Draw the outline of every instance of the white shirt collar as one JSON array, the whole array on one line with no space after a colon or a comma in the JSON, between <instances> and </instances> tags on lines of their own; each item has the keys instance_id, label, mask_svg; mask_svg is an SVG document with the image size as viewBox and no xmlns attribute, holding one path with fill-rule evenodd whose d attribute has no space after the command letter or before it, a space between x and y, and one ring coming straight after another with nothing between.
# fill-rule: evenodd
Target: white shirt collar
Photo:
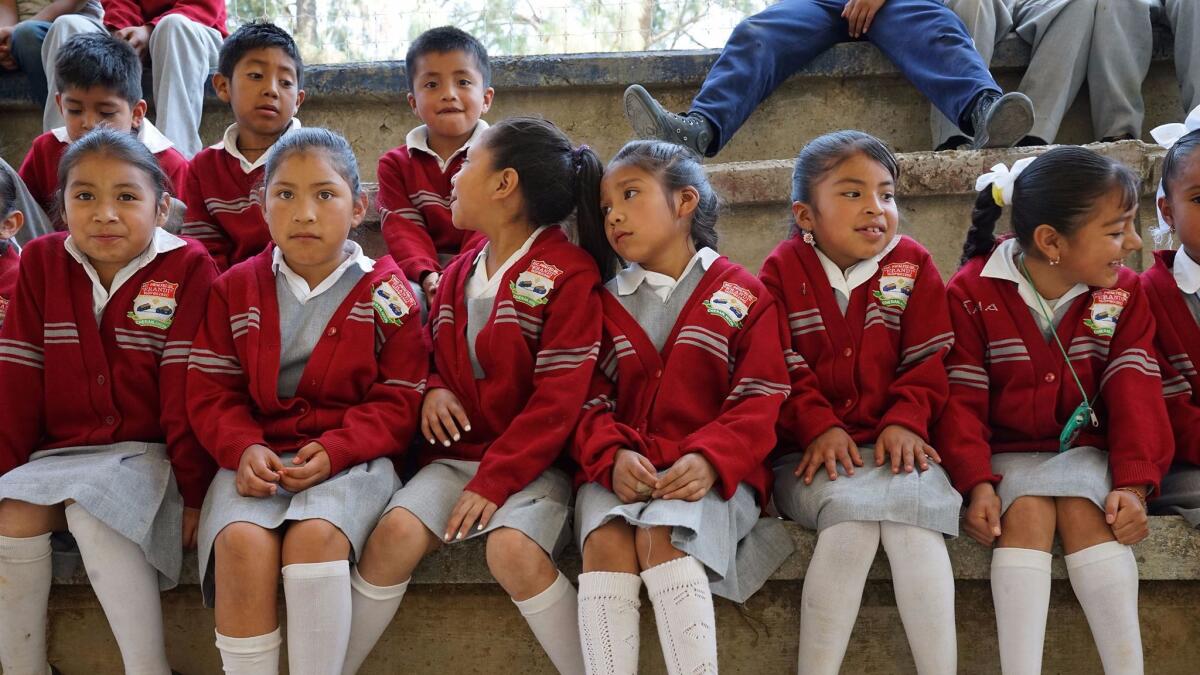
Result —
<instances>
[{"instance_id":1,"label":"white shirt collar","mask_svg":"<svg viewBox=\"0 0 1200 675\"><path fill-rule=\"evenodd\" d=\"M173 147L173 143L168 139L147 119L143 119L138 131L137 136L152 154L157 154ZM52 129L52 133L59 142L67 144L71 143L67 128L63 126Z\"/></svg>"},{"instance_id":2,"label":"white shirt collar","mask_svg":"<svg viewBox=\"0 0 1200 675\"><path fill-rule=\"evenodd\" d=\"M890 253L900 242L901 236L898 232L882 251L874 257L860 261L850 266L844 271L817 247L813 247L831 286L847 305L851 294L858 287L872 279L879 268L879 261Z\"/></svg>"},{"instance_id":3,"label":"white shirt collar","mask_svg":"<svg viewBox=\"0 0 1200 675\"><path fill-rule=\"evenodd\" d=\"M147 249L127 263L114 277L108 291L104 288L95 269L86 255L75 243L70 235L65 240L64 245L68 253L82 266L92 283L93 313L98 325L108 303L126 281L139 271L148 265L160 254L171 251L186 245L186 241L160 228L156 228L150 244Z\"/></svg>"},{"instance_id":4,"label":"white shirt collar","mask_svg":"<svg viewBox=\"0 0 1200 675\"><path fill-rule=\"evenodd\" d=\"M428 147L428 131L426 125L421 125L413 129L407 134L405 143L409 150L418 150L431 156L437 160L440 170L444 172L447 165L453 161L458 155L466 152L468 148L472 145L489 126L485 120L479 119L471 135L464 144L447 158L443 159Z\"/></svg>"},{"instance_id":5,"label":"white shirt collar","mask_svg":"<svg viewBox=\"0 0 1200 675\"><path fill-rule=\"evenodd\" d=\"M1045 303L1045 309L1053 315L1059 308L1067 306L1073 299L1089 291L1087 284L1078 283L1058 299L1043 299L1034 287L1021 271L1014 259L1018 252L1019 242L1014 238L1010 238L999 245L989 258L982 271L980 276L1011 281L1017 285L1018 294L1031 310L1044 331L1048 325L1041 303Z\"/></svg>"},{"instance_id":6,"label":"white shirt collar","mask_svg":"<svg viewBox=\"0 0 1200 675\"><path fill-rule=\"evenodd\" d=\"M498 294L501 281L506 273L515 263L529 252L534 242L542 232L552 226L541 226L535 230L519 249L512 254L496 271L489 279L486 270L486 257L490 247L490 242L484 245L474 262L474 270L466 285L465 292L467 299L481 299L494 297Z\"/></svg>"},{"instance_id":7,"label":"white shirt collar","mask_svg":"<svg viewBox=\"0 0 1200 675\"><path fill-rule=\"evenodd\" d=\"M1200 289L1200 265L1189 256L1181 247L1177 252L1174 258L1172 273L1179 289L1186 294L1196 294Z\"/></svg>"},{"instance_id":8,"label":"white shirt collar","mask_svg":"<svg viewBox=\"0 0 1200 675\"><path fill-rule=\"evenodd\" d=\"M346 240L343 250L347 255L346 259L315 287L310 289L308 282L288 266L281 248L276 246L273 251L272 270L276 277L282 276L291 292L302 305L327 291L336 284L350 267L356 265L364 272L373 271L374 261L365 255L360 245L352 240Z\"/></svg>"},{"instance_id":9,"label":"white shirt collar","mask_svg":"<svg viewBox=\"0 0 1200 675\"><path fill-rule=\"evenodd\" d=\"M720 257L719 253L708 247L703 247L694 254L677 280L667 275L647 270L637 263L632 263L615 277L618 296L627 296L633 293L644 283L648 284L663 303L667 302L680 280L685 279L698 262L706 272L714 261Z\"/></svg>"},{"instance_id":10,"label":"white shirt collar","mask_svg":"<svg viewBox=\"0 0 1200 675\"><path fill-rule=\"evenodd\" d=\"M238 126L236 122L228 126L221 141L211 147L223 149L234 157L238 159L243 172L247 174L266 164L270 151L269 147L255 162L250 162L237 147L237 139ZM290 120L288 127L281 136L300 128L301 124L298 118L294 117Z\"/></svg>"}]
</instances>

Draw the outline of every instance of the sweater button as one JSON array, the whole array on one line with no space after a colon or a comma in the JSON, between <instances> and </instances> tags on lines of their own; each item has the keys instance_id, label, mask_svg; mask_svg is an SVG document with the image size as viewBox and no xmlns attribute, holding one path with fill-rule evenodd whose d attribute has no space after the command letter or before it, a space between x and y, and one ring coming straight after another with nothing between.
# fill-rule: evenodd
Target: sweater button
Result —
<instances>
[{"instance_id":1,"label":"sweater button","mask_svg":"<svg viewBox=\"0 0 1200 675\"><path fill-rule=\"evenodd\" d=\"M663 370L659 369L655 371L654 376L655 379L661 378L662 374L662 371Z\"/></svg>"},{"instance_id":2,"label":"sweater button","mask_svg":"<svg viewBox=\"0 0 1200 675\"><path fill-rule=\"evenodd\" d=\"M98 385L104 385L106 380L106 378L102 374L97 376L96 380Z\"/></svg>"},{"instance_id":3,"label":"sweater button","mask_svg":"<svg viewBox=\"0 0 1200 675\"><path fill-rule=\"evenodd\" d=\"M327 330L327 335L332 337L336 335L338 331L336 327L332 327Z\"/></svg>"},{"instance_id":4,"label":"sweater button","mask_svg":"<svg viewBox=\"0 0 1200 675\"><path fill-rule=\"evenodd\" d=\"M850 399L846 399L843 404L844 408L849 408L853 406L853 401Z\"/></svg>"},{"instance_id":5,"label":"sweater button","mask_svg":"<svg viewBox=\"0 0 1200 675\"><path fill-rule=\"evenodd\" d=\"M115 418L112 416L107 416L104 418L104 422L107 426L111 426L115 424Z\"/></svg>"},{"instance_id":6,"label":"sweater button","mask_svg":"<svg viewBox=\"0 0 1200 675\"><path fill-rule=\"evenodd\" d=\"M1044 381L1048 383L1052 383L1057 379L1055 373L1046 373L1044 377Z\"/></svg>"},{"instance_id":7,"label":"sweater button","mask_svg":"<svg viewBox=\"0 0 1200 675\"><path fill-rule=\"evenodd\" d=\"M853 348L847 347L843 350L843 356L848 358L852 356L853 352Z\"/></svg>"}]
</instances>

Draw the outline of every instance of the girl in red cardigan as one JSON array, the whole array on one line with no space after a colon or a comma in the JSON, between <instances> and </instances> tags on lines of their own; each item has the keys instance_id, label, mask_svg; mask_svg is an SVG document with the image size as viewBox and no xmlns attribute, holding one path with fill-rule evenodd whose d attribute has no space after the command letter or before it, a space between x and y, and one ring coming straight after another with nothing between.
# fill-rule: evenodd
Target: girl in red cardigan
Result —
<instances>
[{"instance_id":1,"label":"girl in red cardigan","mask_svg":"<svg viewBox=\"0 0 1200 675\"><path fill-rule=\"evenodd\" d=\"M636 673L639 647L639 592L644 582L652 602L668 674L717 672L716 629L712 593L743 603L791 553L793 543L776 518L760 519L760 506L769 499L770 474L764 461L774 443L773 431L779 407L789 390L778 332L775 302L751 273L716 253L717 198L698 161L679 145L635 140L616 154L604 176L601 203L606 220L579 234L609 277L615 272L617 256L629 263L602 291L605 330L599 370L574 439L573 452L579 465L575 525L584 565L579 580L580 625L588 674Z\"/></svg>"},{"instance_id":2,"label":"girl in red cardigan","mask_svg":"<svg viewBox=\"0 0 1200 675\"><path fill-rule=\"evenodd\" d=\"M452 261L440 282L427 329L434 350L429 392L422 407L421 431L427 442L417 458L422 467L394 496L369 539L355 579L353 636L344 672L354 673L396 613L414 568L425 555L443 546L478 536L486 537L487 562L493 575L511 597L556 668L563 673L583 672L577 627L575 590L553 561L567 539L571 480L557 465L583 405L599 347L600 321L597 268L584 251L570 243L559 225L574 212L581 227L598 217L600 161L587 146L573 148L568 138L552 124L541 119L513 118L491 127L470 145L463 167L454 177L450 209L455 227L478 231L486 237Z\"/></svg>"},{"instance_id":3,"label":"girl in red cardigan","mask_svg":"<svg viewBox=\"0 0 1200 675\"><path fill-rule=\"evenodd\" d=\"M919 673L951 674L957 671L953 576L943 537L957 535L961 498L953 489L930 442L931 427L945 405L948 388L943 361L953 342L942 280L927 251L914 240L897 232L899 215L895 195L899 171L895 157L880 140L859 131L840 131L814 139L798 154L792 181L794 231L764 262L760 277L781 304L780 314L791 385L779 422L780 445L775 454L775 503L781 513L820 534L803 585L799 656L800 673L836 673L840 667L855 623L868 570L881 544L891 563L897 605Z\"/></svg>"},{"instance_id":4,"label":"girl in red cardigan","mask_svg":"<svg viewBox=\"0 0 1200 675\"><path fill-rule=\"evenodd\" d=\"M350 563L361 554L367 535L399 482L391 460L401 455L411 441L427 373L427 353L422 341L417 300L390 256L372 262L347 235L367 210L353 153L345 139L323 128L296 130L276 143L264 170L264 186L259 196L274 245L225 272L212 287L206 317L189 360L188 399L190 419L198 437L221 467L205 499L200 529L200 565L205 601L216 609L216 641L226 674L276 673L281 639L277 613L277 589L282 575L288 622L288 656L291 673L340 673L349 640L352 602Z\"/></svg>"},{"instance_id":5,"label":"girl in red cardigan","mask_svg":"<svg viewBox=\"0 0 1200 675\"><path fill-rule=\"evenodd\" d=\"M25 247L14 296L0 335L0 579L0 665L5 673L47 673L46 612L51 583L51 533L69 531L74 537L93 588L110 623L127 673L168 673L158 592L178 582L183 546L194 546L201 502L213 468L188 426L184 399L187 358L216 269L204 248L163 231L170 205L165 176L153 155L134 136L99 128L69 147L59 168L59 202L69 231L40 237Z\"/></svg>"},{"instance_id":6,"label":"girl in red cardigan","mask_svg":"<svg viewBox=\"0 0 1200 675\"><path fill-rule=\"evenodd\" d=\"M1200 206L1195 201L1200 189L1200 131L1191 131L1174 142L1163 161L1162 192L1158 200L1159 212L1169 234L1177 235L1180 242L1178 251L1164 250L1155 252L1155 264L1142 274L1142 283L1156 320L1156 347L1163 380L1163 391L1175 439L1175 464L1162 481L1160 495L1150 504L1154 512L1183 515L1192 526L1200 526L1200 373L1195 366L1200 360L1200 259Z\"/></svg>"},{"instance_id":7,"label":"girl in red cardigan","mask_svg":"<svg viewBox=\"0 0 1200 675\"><path fill-rule=\"evenodd\" d=\"M963 518L966 532L986 547L995 544L991 570L1002 670L1007 673L1039 673L1051 585L1051 549L1056 533L1061 537L1070 582L1087 617L1106 673L1141 673L1143 667L1137 603L1138 572L1131 546L1148 535L1145 496L1155 490L1172 456L1173 444L1154 347L1155 321L1137 274L1124 267L1123 260L1142 246L1135 228L1139 193L1137 177L1122 165L1083 148L1064 146L1009 168L1000 163L978 181L979 193L960 268L948 285L956 343L947 362L951 397L938 429L938 444L956 487L971 500ZM993 230L1004 206L1010 208L1014 236L997 242Z\"/></svg>"}]
</instances>

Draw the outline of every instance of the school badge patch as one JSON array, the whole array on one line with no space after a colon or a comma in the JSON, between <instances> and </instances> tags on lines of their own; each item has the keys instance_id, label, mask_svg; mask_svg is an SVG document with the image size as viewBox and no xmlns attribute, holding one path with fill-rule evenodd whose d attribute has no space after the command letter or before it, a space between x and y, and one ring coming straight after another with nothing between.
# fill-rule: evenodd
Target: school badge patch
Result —
<instances>
[{"instance_id":1,"label":"school badge patch","mask_svg":"<svg viewBox=\"0 0 1200 675\"><path fill-rule=\"evenodd\" d=\"M920 269L918 265L907 262L898 262L882 266L879 284L879 290L873 292L874 297L884 306L901 309L905 309Z\"/></svg>"},{"instance_id":2,"label":"school badge patch","mask_svg":"<svg viewBox=\"0 0 1200 675\"><path fill-rule=\"evenodd\" d=\"M4 321L9 304L9 300L8 300L0 296L0 325L2 325Z\"/></svg>"},{"instance_id":3,"label":"school badge patch","mask_svg":"<svg viewBox=\"0 0 1200 675\"><path fill-rule=\"evenodd\" d=\"M740 328L744 319L757 299L750 291L736 284L728 282L723 282L722 287L703 303L709 314L717 316L723 320L731 327Z\"/></svg>"},{"instance_id":4,"label":"school badge patch","mask_svg":"<svg viewBox=\"0 0 1200 675\"><path fill-rule=\"evenodd\" d=\"M548 303L548 296L554 287L555 280L563 274L562 270L551 264L534 259L526 271L519 274L516 280L509 285L514 300L532 307Z\"/></svg>"},{"instance_id":5,"label":"school badge patch","mask_svg":"<svg viewBox=\"0 0 1200 675\"><path fill-rule=\"evenodd\" d=\"M388 279L377 285L372 297L374 308L384 323L402 325L406 317L415 311L418 306L418 302L406 280L400 279L395 275L391 275Z\"/></svg>"},{"instance_id":6,"label":"school badge patch","mask_svg":"<svg viewBox=\"0 0 1200 675\"><path fill-rule=\"evenodd\" d=\"M147 281L141 285L139 293L133 301L133 310L126 315L137 325L145 327L153 327L167 330L172 324L177 305L176 295L180 284L165 281Z\"/></svg>"},{"instance_id":7,"label":"school badge patch","mask_svg":"<svg viewBox=\"0 0 1200 675\"><path fill-rule=\"evenodd\" d=\"M1121 289L1102 289L1092 293L1092 303L1088 311L1089 318L1084 319L1084 324L1093 331L1095 335L1103 337L1110 337L1114 335L1119 317L1131 296L1128 291Z\"/></svg>"}]
</instances>

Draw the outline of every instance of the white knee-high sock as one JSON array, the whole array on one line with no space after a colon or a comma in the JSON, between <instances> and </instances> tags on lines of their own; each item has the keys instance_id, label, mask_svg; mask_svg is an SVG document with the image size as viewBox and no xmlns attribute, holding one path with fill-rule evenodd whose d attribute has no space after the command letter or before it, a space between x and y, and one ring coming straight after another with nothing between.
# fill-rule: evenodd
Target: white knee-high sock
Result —
<instances>
[{"instance_id":1,"label":"white knee-high sock","mask_svg":"<svg viewBox=\"0 0 1200 675\"><path fill-rule=\"evenodd\" d=\"M27 538L13 538L0 536L0 577L6 581L0 587L0 666L7 675L42 675L48 673L46 634L47 607L52 578L50 533Z\"/></svg>"},{"instance_id":2,"label":"white knee-high sock","mask_svg":"<svg viewBox=\"0 0 1200 675\"><path fill-rule=\"evenodd\" d=\"M528 599L514 602L558 672L564 675L582 675L585 671L580 642L577 593L565 576L560 571L558 577L546 590Z\"/></svg>"},{"instance_id":3,"label":"white knee-high sock","mask_svg":"<svg viewBox=\"0 0 1200 675\"><path fill-rule=\"evenodd\" d=\"M884 521L880 526L882 544L889 558L897 605L918 673L922 675L954 675L957 671L957 651L954 603L954 578L943 534L916 526Z\"/></svg>"},{"instance_id":4,"label":"white knee-high sock","mask_svg":"<svg viewBox=\"0 0 1200 675\"><path fill-rule=\"evenodd\" d=\"M690 556L686 556L644 570L641 575L654 609L658 632L668 675L715 675L718 671L715 613L707 575L702 563Z\"/></svg>"},{"instance_id":5,"label":"white knee-high sock","mask_svg":"<svg viewBox=\"0 0 1200 675\"><path fill-rule=\"evenodd\" d=\"M604 572L590 572L579 575L579 622L584 660L587 675L637 675L640 641L640 601L641 577L636 574Z\"/></svg>"},{"instance_id":6,"label":"white knee-high sock","mask_svg":"<svg viewBox=\"0 0 1200 675\"><path fill-rule=\"evenodd\" d=\"M351 571L352 618L350 636L342 671L343 675L354 675L358 670L389 625L400 605L409 584L409 580L393 586L381 587L368 583L355 568Z\"/></svg>"},{"instance_id":7,"label":"white knee-high sock","mask_svg":"<svg viewBox=\"0 0 1200 675\"><path fill-rule=\"evenodd\" d=\"M214 631L216 636L216 645L221 655L223 671L226 675L278 675L280 651L282 641L280 628L276 628L273 632L257 636L242 638L228 637Z\"/></svg>"},{"instance_id":8,"label":"white knee-high sock","mask_svg":"<svg viewBox=\"0 0 1200 675\"><path fill-rule=\"evenodd\" d=\"M351 593L349 564L347 560L286 565L282 569L287 619L287 639L289 672L293 675L329 675L341 672L347 651L351 627Z\"/></svg>"},{"instance_id":9,"label":"white knee-high sock","mask_svg":"<svg viewBox=\"0 0 1200 675\"><path fill-rule=\"evenodd\" d=\"M1005 675L1035 675L1041 672L1042 657L1051 586L1051 554L1038 550L1008 547L994 549L991 566L991 584L997 623L1001 668Z\"/></svg>"},{"instance_id":10,"label":"white knee-high sock","mask_svg":"<svg viewBox=\"0 0 1200 675\"><path fill-rule=\"evenodd\" d=\"M1138 570L1132 548L1111 540L1065 556L1070 582L1086 616L1099 652L1106 674L1139 675L1144 671L1143 655L1138 612Z\"/></svg>"},{"instance_id":11,"label":"white knee-high sock","mask_svg":"<svg viewBox=\"0 0 1200 675\"><path fill-rule=\"evenodd\" d=\"M806 571L802 594L798 670L801 675L838 675L857 616L867 575L880 543L880 523L873 521L845 521L824 529L819 534L812 559Z\"/></svg>"},{"instance_id":12,"label":"white knee-high sock","mask_svg":"<svg viewBox=\"0 0 1200 675\"><path fill-rule=\"evenodd\" d=\"M76 541L92 587L105 613L121 653L126 675L142 674L167 675L170 671L165 652L158 572L149 563L140 547L108 526L75 503L64 509L68 526Z\"/></svg>"}]
</instances>

